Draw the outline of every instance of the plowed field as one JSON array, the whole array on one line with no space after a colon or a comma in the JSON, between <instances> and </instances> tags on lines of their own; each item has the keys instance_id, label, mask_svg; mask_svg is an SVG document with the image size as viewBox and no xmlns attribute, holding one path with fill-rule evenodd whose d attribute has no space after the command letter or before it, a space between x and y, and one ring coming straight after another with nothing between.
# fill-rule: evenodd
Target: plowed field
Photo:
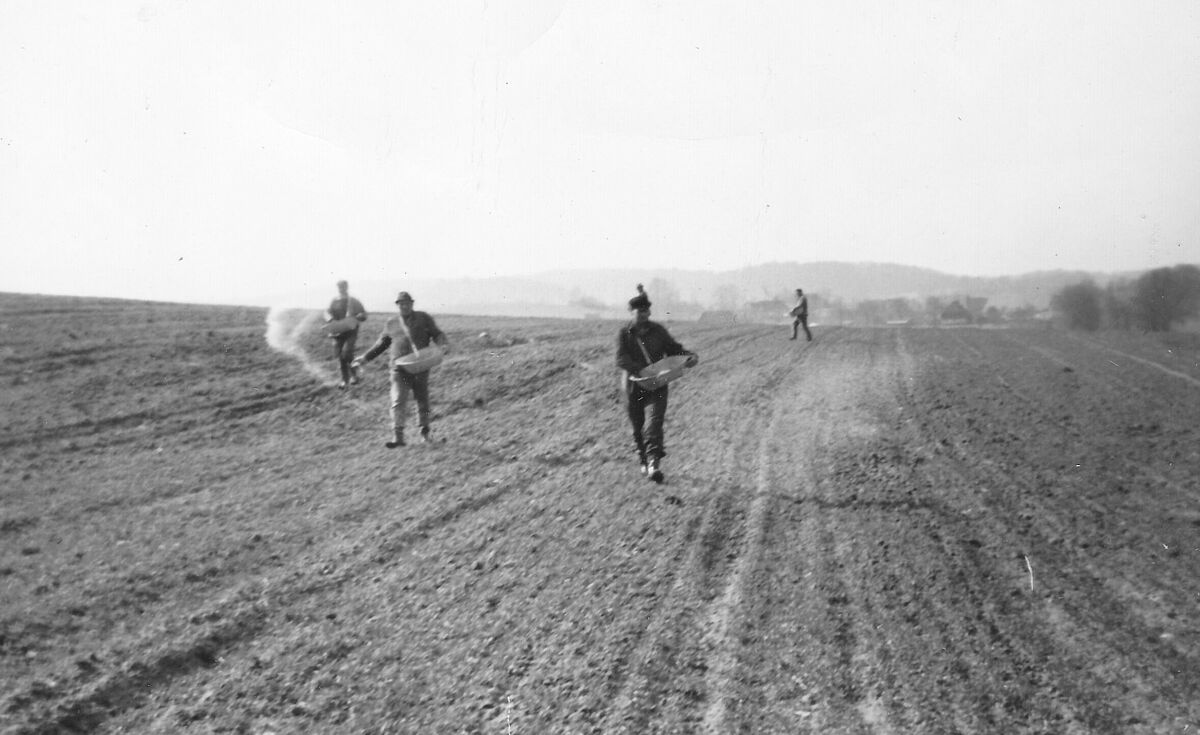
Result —
<instances>
[{"instance_id":1,"label":"plowed field","mask_svg":"<svg viewBox=\"0 0 1200 735\"><path fill-rule=\"evenodd\" d=\"M369 365L363 384L343 393L333 386L331 352L306 312L272 314L275 334L293 354L267 347L265 310L0 295L0 591L0 732L470 733L1180 733L1200 730L1200 342L1196 335L1078 335L1049 330L817 328L815 342L789 341L787 326L672 324L674 333L702 362L671 388L664 486L638 475L612 365L618 324L438 316L455 349L432 376L436 441L389 451L385 360ZM360 352L375 338L378 314L360 336Z\"/></svg>"}]
</instances>

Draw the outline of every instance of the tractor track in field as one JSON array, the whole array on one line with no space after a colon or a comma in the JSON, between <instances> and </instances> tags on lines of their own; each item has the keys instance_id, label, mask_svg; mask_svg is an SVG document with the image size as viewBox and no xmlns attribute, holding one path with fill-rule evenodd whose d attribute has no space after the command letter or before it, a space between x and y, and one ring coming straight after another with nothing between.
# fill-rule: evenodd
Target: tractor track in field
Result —
<instances>
[{"instance_id":1,"label":"tractor track in field","mask_svg":"<svg viewBox=\"0 0 1200 735\"><path fill-rule=\"evenodd\" d=\"M1154 360L1147 359L1113 347L1100 343L1095 340L1077 336L1073 336L1075 341L1086 344L1098 350L1116 355L1180 380L1195 387L1200 387L1200 380L1193 374L1174 369Z\"/></svg>"},{"instance_id":2,"label":"tractor track in field","mask_svg":"<svg viewBox=\"0 0 1200 735\"><path fill-rule=\"evenodd\" d=\"M629 659L637 663L633 672L621 680L619 688L608 694L613 704L603 732L647 732L662 726L662 718L720 733L725 718L727 698L734 695L736 673L736 639L743 600L745 579L755 566L770 494L767 443L777 439L774 435L779 389L802 366L803 358L776 369L768 376L750 374L748 386L729 391L735 401L743 399L757 407L728 432L738 440L726 443L720 465L731 477L711 488L705 498L705 514L695 534L688 533L676 558L680 561L659 584L669 590L648 616ZM716 354L711 363L736 354L740 344ZM721 406L717 410L736 411L735 406ZM686 671L686 676L670 676L670 672Z\"/></svg>"},{"instance_id":3,"label":"tractor track in field","mask_svg":"<svg viewBox=\"0 0 1200 735\"><path fill-rule=\"evenodd\" d=\"M704 696L694 683L680 687L671 674L686 666L691 674L704 671L703 660L683 662L680 657L704 617L702 610L696 609L698 602L712 596L719 586L728 551L726 546L736 524L733 508L736 499L727 491L708 499L701 522L690 525L671 566L664 570L656 585L666 591L638 622L627 653L620 657L629 663L625 672L617 671L610 683L608 698L613 704L603 730L607 732L645 732L650 719L662 708L665 700L681 696L693 703Z\"/></svg>"},{"instance_id":4,"label":"tractor track in field","mask_svg":"<svg viewBox=\"0 0 1200 735\"><path fill-rule=\"evenodd\" d=\"M738 694L738 638L740 631L740 620L748 594L747 583L760 561L762 543L771 496L769 442L776 439L777 423L773 414L760 444L754 492L746 519L746 536L718 602L709 613L707 645L712 652L706 665L706 687L708 704L704 712L702 726L705 732L719 733L728 731L726 722L730 699Z\"/></svg>"}]
</instances>

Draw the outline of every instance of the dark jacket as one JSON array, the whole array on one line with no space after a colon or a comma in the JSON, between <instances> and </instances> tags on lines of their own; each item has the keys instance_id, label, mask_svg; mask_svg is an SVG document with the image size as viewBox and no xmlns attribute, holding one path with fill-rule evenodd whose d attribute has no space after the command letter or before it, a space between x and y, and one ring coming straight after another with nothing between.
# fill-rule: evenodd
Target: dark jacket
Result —
<instances>
[{"instance_id":1,"label":"dark jacket","mask_svg":"<svg viewBox=\"0 0 1200 735\"><path fill-rule=\"evenodd\" d=\"M428 313L421 311L414 311L407 320L403 320L399 315L388 318L385 322L384 329L375 343L363 356L363 361L370 361L390 347L390 356L393 361L412 352L414 342L417 349L423 349L433 342L445 344L445 336Z\"/></svg>"},{"instance_id":2,"label":"dark jacket","mask_svg":"<svg viewBox=\"0 0 1200 735\"><path fill-rule=\"evenodd\" d=\"M360 322L366 321L367 314L363 306L359 300L353 297L341 298L340 297L332 300L326 313L330 321L335 321L340 320L349 316L353 317Z\"/></svg>"},{"instance_id":3,"label":"dark jacket","mask_svg":"<svg viewBox=\"0 0 1200 735\"><path fill-rule=\"evenodd\" d=\"M797 302L790 312L791 316L798 318L807 318L808 314L808 302L806 296L802 296Z\"/></svg>"},{"instance_id":4,"label":"dark jacket","mask_svg":"<svg viewBox=\"0 0 1200 735\"><path fill-rule=\"evenodd\" d=\"M621 329L618 335L616 359L616 366L627 374L635 375L649 364L668 356L693 354L676 341L662 325L652 321L648 321L640 325L633 321Z\"/></svg>"}]
</instances>

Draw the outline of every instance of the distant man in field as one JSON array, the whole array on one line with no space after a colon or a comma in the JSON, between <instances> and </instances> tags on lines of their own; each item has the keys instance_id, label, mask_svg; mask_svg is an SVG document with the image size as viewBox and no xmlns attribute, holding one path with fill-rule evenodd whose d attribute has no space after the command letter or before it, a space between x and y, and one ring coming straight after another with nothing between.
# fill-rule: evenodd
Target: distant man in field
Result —
<instances>
[{"instance_id":1,"label":"distant man in field","mask_svg":"<svg viewBox=\"0 0 1200 735\"><path fill-rule=\"evenodd\" d=\"M383 331L373 346L352 364L356 369L390 348L390 395L393 438L384 444L388 448L397 448L405 445L404 431L407 401L410 393L415 397L418 409L418 422L422 442L430 441L429 371L411 374L395 364L397 359L428 347L432 342L445 349L447 342L446 336L427 312L413 310L414 300L408 292L401 291L395 300L400 314L387 319Z\"/></svg>"},{"instance_id":2,"label":"distant man in field","mask_svg":"<svg viewBox=\"0 0 1200 735\"><path fill-rule=\"evenodd\" d=\"M325 321L333 342L335 357L339 366L341 377L338 389L345 389L348 384L358 384L358 373L352 366L358 333L359 324L367 319L367 313L359 300L350 296L348 292L348 282L340 279L337 283L338 296L332 300L325 314Z\"/></svg>"},{"instance_id":3,"label":"distant man in field","mask_svg":"<svg viewBox=\"0 0 1200 735\"><path fill-rule=\"evenodd\" d=\"M664 426L668 400L668 384L655 390L648 390L639 385L646 380L638 377L639 372L650 364L672 355L687 355L689 368L698 362L698 355L687 350L673 338L665 327L650 320L651 304L648 296L639 284L638 295L629 301L629 308L633 315L633 320L619 331L617 343L616 364L621 371L628 416L632 425L633 436L641 473L656 483L665 481L660 462L665 455Z\"/></svg>"},{"instance_id":4,"label":"distant man in field","mask_svg":"<svg viewBox=\"0 0 1200 735\"><path fill-rule=\"evenodd\" d=\"M795 292L796 296L796 303L789 313L793 318L791 340L797 339L799 327L803 327L805 333L808 341L812 341L812 334L808 325L808 301L802 290L798 288Z\"/></svg>"}]
</instances>

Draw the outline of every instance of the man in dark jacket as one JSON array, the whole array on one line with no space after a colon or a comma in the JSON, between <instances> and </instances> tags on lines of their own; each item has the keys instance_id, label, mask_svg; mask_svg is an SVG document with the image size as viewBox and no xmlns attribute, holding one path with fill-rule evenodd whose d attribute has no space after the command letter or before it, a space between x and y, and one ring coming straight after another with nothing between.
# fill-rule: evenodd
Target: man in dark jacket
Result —
<instances>
[{"instance_id":1,"label":"man in dark jacket","mask_svg":"<svg viewBox=\"0 0 1200 735\"><path fill-rule=\"evenodd\" d=\"M414 351L427 348L432 341L445 349L447 339L428 312L413 310L414 300L408 292L401 291L396 300L400 315L387 318L383 331L372 347L354 362L355 367L370 361L389 348L391 409L393 438L384 445L389 448L405 446L404 431L407 398L410 392L416 400L418 408L418 422L422 441L430 441L429 372L410 374L395 364L395 360Z\"/></svg>"},{"instance_id":2,"label":"man in dark jacket","mask_svg":"<svg viewBox=\"0 0 1200 735\"><path fill-rule=\"evenodd\" d=\"M791 340L797 339L799 327L803 327L808 342L812 340L812 334L807 323L808 317L808 303L807 298L804 294L802 289L796 289L796 303L789 313L793 318Z\"/></svg>"},{"instance_id":3,"label":"man in dark jacket","mask_svg":"<svg viewBox=\"0 0 1200 735\"><path fill-rule=\"evenodd\" d=\"M617 343L616 364L623 373L623 383L627 399L627 412L632 425L634 441L642 474L660 484L664 479L660 461L665 455L664 426L669 386L665 385L655 390L644 389L639 383L645 381L637 375L643 368L668 356L687 355L689 368L698 362L698 356L678 343L663 326L649 319L651 302L639 285L639 295L629 301L629 308L634 314L633 320L619 331Z\"/></svg>"},{"instance_id":4,"label":"man in dark jacket","mask_svg":"<svg viewBox=\"0 0 1200 735\"><path fill-rule=\"evenodd\" d=\"M338 296L332 300L324 315L326 324L338 323L348 319L355 322L350 328L341 327L338 331L331 333L335 356L339 366L341 377L338 389L345 389L348 384L356 384L358 380L357 371L351 367L358 334L359 324L367 319L367 314L361 302L348 294L348 282L344 280L337 281Z\"/></svg>"}]
</instances>

